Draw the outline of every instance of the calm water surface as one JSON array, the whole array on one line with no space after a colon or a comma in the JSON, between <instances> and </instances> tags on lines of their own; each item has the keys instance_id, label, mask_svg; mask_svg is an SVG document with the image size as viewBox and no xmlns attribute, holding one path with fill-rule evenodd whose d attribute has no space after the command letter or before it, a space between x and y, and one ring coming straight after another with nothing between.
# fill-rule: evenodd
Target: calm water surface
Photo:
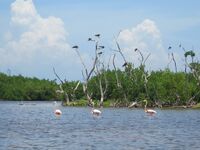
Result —
<instances>
[{"instance_id":1,"label":"calm water surface","mask_svg":"<svg viewBox=\"0 0 200 150\"><path fill-rule=\"evenodd\" d=\"M154 116L147 116L142 109L118 109L106 108L102 110L102 116L99 118L92 117L90 113L90 108L83 108L65 107L59 106L63 113L61 117L55 117L53 112L54 108L53 102L24 102L24 105L19 105L19 102L0 102L0 149L5 150L65 150L67 149L72 150L81 149L94 150L98 149L111 150L144 150L142 149L162 150L177 149L184 150L200 149L200 110L157 110L158 113Z\"/></svg>"}]
</instances>

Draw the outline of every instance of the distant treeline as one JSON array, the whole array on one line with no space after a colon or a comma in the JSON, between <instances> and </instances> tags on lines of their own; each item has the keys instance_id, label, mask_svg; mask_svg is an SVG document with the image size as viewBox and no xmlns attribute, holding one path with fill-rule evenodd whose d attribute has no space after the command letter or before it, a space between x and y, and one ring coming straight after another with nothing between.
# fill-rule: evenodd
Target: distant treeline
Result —
<instances>
[{"instance_id":1,"label":"distant treeline","mask_svg":"<svg viewBox=\"0 0 200 150\"><path fill-rule=\"evenodd\" d=\"M156 71L146 72L144 73L144 68L142 67L135 68L130 64L123 70L109 70L104 71L104 73L100 75L106 77L106 81L102 80L102 86L108 86L105 94L105 98L104 102L109 101L115 102L119 105L128 106L131 102L135 101L139 102L144 99L148 99L150 105L174 106L175 105L187 105L200 102L199 83L192 73L193 72L173 72L168 69ZM36 78L32 78L24 77L20 75L16 76L9 76L3 73L0 73L0 99L5 100L63 100L64 97L61 93L55 92L59 89L59 85L56 80L41 80ZM94 100L100 100L101 94L99 89L99 74L91 78L88 83L88 90L90 91L91 95ZM77 101L79 100L86 99L85 95L83 92L83 83L80 84L74 94L73 101ZM65 81L62 87L68 94L73 92L71 87L75 87L78 81ZM200 69L199 64L195 64L199 67ZM71 95L67 95L70 97Z\"/></svg>"},{"instance_id":2,"label":"distant treeline","mask_svg":"<svg viewBox=\"0 0 200 150\"><path fill-rule=\"evenodd\" d=\"M40 80L36 78L32 78L24 77L20 75L16 76L9 76L5 74L1 73L0 74L0 99L5 100L52 100L56 98L55 90L57 86L56 82L54 81L44 80Z\"/></svg>"}]
</instances>

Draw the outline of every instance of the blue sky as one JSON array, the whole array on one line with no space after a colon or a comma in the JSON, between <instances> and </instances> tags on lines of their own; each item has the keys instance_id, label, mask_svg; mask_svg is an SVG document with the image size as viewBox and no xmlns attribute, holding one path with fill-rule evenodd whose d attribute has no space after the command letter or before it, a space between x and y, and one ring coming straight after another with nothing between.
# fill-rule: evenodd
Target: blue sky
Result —
<instances>
[{"instance_id":1,"label":"blue sky","mask_svg":"<svg viewBox=\"0 0 200 150\"><path fill-rule=\"evenodd\" d=\"M167 49L169 45L173 47L173 51L178 63L179 70L183 69L184 63L182 60L183 52L178 46L181 43L187 50L195 49L198 58L199 57L200 41L200 12L199 8L200 4L200 0L170 0L166 1L154 0L150 1L144 0L103 0L99 1L89 0L61 0L57 1L53 0L0 0L0 71L6 73L9 68L12 74L21 74L25 76L54 79L55 77L51 68L55 67L59 74L64 78L71 80L77 80L82 79L81 71L82 67L80 62L76 54L71 48L74 44L80 45L80 52L89 68L91 62L93 51L91 44L87 42L87 38L97 33L101 33L102 37L102 43L107 47L104 58L107 59L111 53L108 47L114 48L113 40L120 30L122 31L119 37L119 42L124 50L124 53L128 60L137 65L138 61L137 56L129 50L138 47L146 54L151 53L150 62L148 68L152 70L166 67L169 60L168 55L169 51ZM120 67L122 60L118 55L118 63ZM173 71L172 63L171 67Z\"/></svg>"}]
</instances>

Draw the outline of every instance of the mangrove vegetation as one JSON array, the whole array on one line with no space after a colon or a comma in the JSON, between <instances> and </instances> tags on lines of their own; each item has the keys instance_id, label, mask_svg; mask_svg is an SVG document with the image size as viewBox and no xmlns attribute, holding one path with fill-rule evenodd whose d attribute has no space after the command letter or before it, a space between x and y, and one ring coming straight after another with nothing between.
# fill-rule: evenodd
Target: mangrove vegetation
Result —
<instances>
[{"instance_id":1,"label":"mangrove vegetation","mask_svg":"<svg viewBox=\"0 0 200 150\"><path fill-rule=\"evenodd\" d=\"M80 73L83 77L83 81L69 81L66 79L61 79L55 68L53 68L52 72L55 76L54 80L43 79L24 77L21 75L15 75L11 76L0 72L0 100L31 100L29 101L37 100L61 100L63 105L74 106L82 106L84 105L95 106L132 107L141 106L144 99L148 100L148 104L151 106L163 107L164 106L179 106L190 107L200 103L200 64L197 58L195 60L195 53L193 50L187 51L182 47L184 54L183 56L185 67L182 71L178 71L176 61L173 52L169 53L169 63L173 63L175 68L173 71L169 69L168 64L166 68L158 70L150 71L146 68L146 63L151 54L151 52L145 56L140 49L136 48L133 50L141 57L138 59L140 65L136 67L132 62L127 61L123 53L123 50L120 46L117 40L115 40L116 47L113 51L113 55L109 59L108 64L104 63L106 62L102 55L105 51L103 46L100 41L100 34L96 34L93 38L88 38L88 42L93 43L95 55L91 61L91 66L87 67L80 54L78 44L72 47L77 54L84 69ZM116 66L116 57L117 53L121 57L124 62L121 66ZM172 49L171 45L168 49Z\"/></svg>"}]
</instances>

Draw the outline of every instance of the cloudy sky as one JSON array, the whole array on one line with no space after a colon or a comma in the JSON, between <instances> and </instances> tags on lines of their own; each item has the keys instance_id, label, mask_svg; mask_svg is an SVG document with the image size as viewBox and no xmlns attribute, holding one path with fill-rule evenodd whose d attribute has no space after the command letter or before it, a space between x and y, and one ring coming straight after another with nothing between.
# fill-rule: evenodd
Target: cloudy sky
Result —
<instances>
[{"instance_id":1,"label":"cloudy sky","mask_svg":"<svg viewBox=\"0 0 200 150\"><path fill-rule=\"evenodd\" d=\"M21 74L25 76L51 79L55 78L52 68L55 67L60 76L69 80L75 80L82 79L81 71L82 66L75 52L71 47L77 43L80 48L80 52L86 64L89 68L93 56L94 50L92 43L88 43L87 39L97 33L101 33L101 42L106 48L104 52L104 57L106 61L113 52L109 49L115 49L114 37L118 36L118 40L128 61L133 62L137 67L138 63L138 54L133 51L137 46L146 56L151 53L147 63L150 70L158 69L162 69L166 67L169 61L168 53L173 52L178 64L178 70L183 70L184 66L183 57L183 50L179 47L180 43L185 49L190 50L194 49L198 57L200 57L200 2L199 0L168 0L164 1L156 0L149 1L145 0L103 0L99 1L89 0L61 0L57 1L53 0L0 0L0 72L9 73L13 75ZM121 67L122 60L119 55L117 58L117 64ZM174 70L172 63L169 67ZM169 45L173 48L168 50Z\"/></svg>"}]
</instances>

